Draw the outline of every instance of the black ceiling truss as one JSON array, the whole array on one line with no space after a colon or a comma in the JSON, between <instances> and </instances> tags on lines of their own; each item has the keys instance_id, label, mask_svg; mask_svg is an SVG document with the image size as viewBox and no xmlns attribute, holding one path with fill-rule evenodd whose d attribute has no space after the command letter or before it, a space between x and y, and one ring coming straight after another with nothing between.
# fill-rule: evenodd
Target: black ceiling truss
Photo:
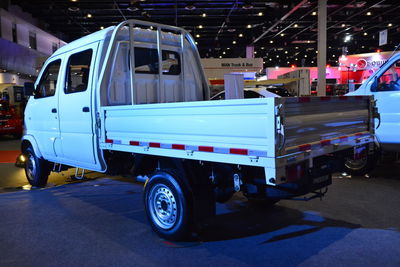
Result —
<instances>
[{"instance_id":1,"label":"black ceiling truss","mask_svg":"<svg viewBox=\"0 0 400 267\"><path fill-rule=\"evenodd\" d=\"M115 25L126 19L138 19L179 26L189 30L197 42L202 57L245 57L245 46L254 43L257 57L264 57L265 66L316 65L317 29L317 0L304 1L300 0L292 1L284 0L266 1L256 0L252 1L242 0L201 0L197 1L185 0L40 0L33 1L23 0L9 0L10 4L17 5L43 23L43 28L68 42L104 27ZM400 42L400 17L398 13L400 6L398 0L328 0L328 44L327 55L329 64L334 65L342 52L347 50L349 54L372 52L378 49L390 51ZM378 48L378 33L388 28L388 44ZM344 42L345 35L352 35L351 41Z\"/></svg>"}]
</instances>

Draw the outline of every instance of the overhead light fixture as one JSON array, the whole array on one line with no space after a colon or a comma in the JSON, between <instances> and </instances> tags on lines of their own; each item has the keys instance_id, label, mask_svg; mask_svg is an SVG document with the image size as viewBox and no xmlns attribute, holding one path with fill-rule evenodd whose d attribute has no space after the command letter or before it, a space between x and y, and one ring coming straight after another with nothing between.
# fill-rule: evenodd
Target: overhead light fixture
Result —
<instances>
[{"instance_id":1,"label":"overhead light fixture","mask_svg":"<svg viewBox=\"0 0 400 267\"><path fill-rule=\"evenodd\" d=\"M254 7L250 1L246 1L243 5L242 8L245 9L252 9Z\"/></svg>"},{"instance_id":2,"label":"overhead light fixture","mask_svg":"<svg viewBox=\"0 0 400 267\"><path fill-rule=\"evenodd\" d=\"M341 27L346 27L346 24L341 24Z\"/></svg>"},{"instance_id":3,"label":"overhead light fixture","mask_svg":"<svg viewBox=\"0 0 400 267\"><path fill-rule=\"evenodd\" d=\"M196 9L197 8L193 5L189 4L190 5L186 5L185 8L187 10L192 11Z\"/></svg>"},{"instance_id":4,"label":"overhead light fixture","mask_svg":"<svg viewBox=\"0 0 400 267\"><path fill-rule=\"evenodd\" d=\"M394 24L390 23L389 22L388 27L392 27L393 25Z\"/></svg>"},{"instance_id":5,"label":"overhead light fixture","mask_svg":"<svg viewBox=\"0 0 400 267\"><path fill-rule=\"evenodd\" d=\"M198 42L196 40L195 44L198 45Z\"/></svg>"},{"instance_id":6,"label":"overhead light fixture","mask_svg":"<svg viewBox=\"0 0 400 267\"><path fill-rule=\"evenodd\" d=\"M220 60L222 57L223 56L219 56Z\"/></svg>"},{"instance_id":7,"label":"overhead light fixture","mask_svg":"<svg viewBox=\"0 0 400 267\"><path fill-rule=\"evenodd\" d=\"M270 40L270 43L273 44L273 40Z\"/></svg>"},{"instance_id":8,"label":"overhead light fixture","mask_svg":"<svg viewBox=\"0 0 400 267\"><path fill-rule=\"evenodd\" d=\"M201 29L204 27L201 25L199 25L198 28Z\"/></svg>"},{"instance_id":9,"label":"overhead light fixture","mask_svg":"<svg viewBox=\"0 0 400 267\"><path fill-rule=\"evenodd\" d=\"M72 2L78 2L78 0L69 0Z\"/></svg>"},{"instance_id":10,"label":"overhead light fixture","mask_svg":"<svg viewBox=\"0 0 400 267\"><path fill-rule=\"evenodd\" d=\"M249 24L245 27L248 28L252 28L252 26L253 25Z\"/></svg>"},{"instance_id":11,"label":"overhead light fixture","mask_svg":"<svg viewBox=\"0 0 400 267\"><path fill-rule=\"evenodd\" d=\"M262 50L266 49L264 48L266 47L261 47Z\"/></svg>"},{"instance_id":12,"label":"overhead light fixture","mask_svg":"<svg viewBox=\"0 0 400 267\"><path fill-rule=\"evenodd\" d=\"M282 36L282 37L286 35L283 33L281 33L280 36Z\"/></svg>"},{"instance_id":13,"label":"overhead light fixture","mask_svg":"<svg viewBox=\"0 0 400 267\"><path fill-rule=\"evenodd\" d=\"M307 58L307 55L304 55L305 58Z\"/></svg>"},{"instance_id":14,"label":"overhead light fixture","mask_svg":"<svg viewBox=\"0 0 400 267\"><path fill-rule=\"evenodd\" d=\"M294 24L294 28L297 28L298 26L298 24Z\"/></svg>"},{"instance_id":15,"label":"overhead light fixture","mask_svg":"<svg viewBox=\"0 0 400 267\"><path fill-rule=\"evenodd\" d=\"M200 38L200 34L196 34L196 38Z\"/></svg>"},{"instance_id":16,"label":"overhead light fixture","mask_svg":"<svg viewBox=\"0 0 400 267\"><path fill-rule=\"evenodd\" d=\"M132 12L137 11L138 11L140 7L139 5L140 4L135 1L131 1L127 8L127 10Z\"/></svg>"},{"instance_id":17,"label":"overhead light fixture","mask_svg":"<svg viewBox=\"0 0 400 267\"><path fill-rule=\"evenodd\" d=\"M312 13L313 16L317 15L317 13L318 12L314 11Z\"/></svg>"},{"instance_id":18,"label":"overhead light fixture","mask_svg":"<svg viewBox=\"0 0 400 267\"><path fill-rule=\"evenodd\" d=\"M258 16L263 16L263 12L260 12L259 11Z\"/></svg>"},{"instance_id":19,"label":"overhead light fixture","mask_svg":"<svg viewBox=\"0 0 400 267\"><path fill-rule=\"evenodd\" d=\"M285 54L288 54L288 51L285 51Z\"/></svg>"},{"instance_id":20,"label":"overhead light fixture","mask_svg":"<svg viewBox=\"0 0 400 267\"><path fill-rule=\"evenodd\" d=\"M203 14L200 16L205 17L208 15L206 13L201 13Z\"/></svg>"},{"instance_id":21,"label":"overhead light fixture","mask_svg":"<svg viewBox=\"0 0 400 267\"><path fill-rule=\"evenodd\" d=\"M235 39L233 42L232 40L232 44L236 44L236 43Z\"/></svg>"},{"instance_id":22,"label":"overhead light fixture","mask_svg":"<svg viewBox=\"0 0 400 267\"><path fill-rule=\"evenodd\" d=\"M228 50L230 50L230 47L225 48Z\"/></svg>"},{"instance_id":23,"label":"overhead light fixture","mask_svg":"<svg viewBox=\"0 0 400 267\"><path fill-rule=\"evenodd\" d=\"M371 16L372 14L373 13L369 11L365 14L368 16Z\"/></svg>"},{"instance_id":24,"label":"overhead light fixture","mask_svg":"<svg viewBox=\"0 0 400 267\"><path fill-rule=\"evenodd\" d=\"M88 18L92 18L93 17L91 13L89 13L85 16Z\"/></svg>"},{"instance_id":25,"label":"overhead light fixture","mask_svg":"<svg viewBox=\"0 0 400 267\"><path fill-rule=\"evenodd\" d=\"M226 53L224 50L223 52L224 56Z\"/></svg>"},{"instance_id":26,"label":"overhead light fixture","mask_svg":"<svg viewBox=\"0 0 400 267\"><path fill-rule=\"evenodd\" d=\"M346 35L344 39L344 42L349 42L351 40L352 36L350 35Z\"/></svg>"},{"instance_id":27,"label":"overhead light fixture","mask_svg":"<svg viewBox=\"0 0 400 267\"><path fill-rule=\"evenodd\" d=\"M369 34L366 32L364 32L363 35L366 36Z\"/></svg>"},{"instance_id":28,"label":"overhead light fixture","mask_svg":"<svg viewBox=\"0 0 400 267\"><path fill-rule=\"evenodd\" d=\"M243 37L243 34L241 33L237 36L242 37Z\"/></svg>"},{"instance_id":29,"label":"overhead light fixture","mask_svg":"<svg viewBox=\"0 0 400 267\"><path fill-rule=\"evenodd\" d=\"M104 28L104 26L101 26L100 29L103 30Z\"/></svg>"}]
</instances>

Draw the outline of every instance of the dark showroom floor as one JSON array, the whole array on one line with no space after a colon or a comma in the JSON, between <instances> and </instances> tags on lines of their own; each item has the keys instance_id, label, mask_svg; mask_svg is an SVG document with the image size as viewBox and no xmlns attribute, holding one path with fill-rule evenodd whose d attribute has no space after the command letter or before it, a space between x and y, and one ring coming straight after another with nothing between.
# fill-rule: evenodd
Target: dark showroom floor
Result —
<instances>
[{"instance_id":1,"label":"dark showroom floor","mask_svg":"<svg viewBox=\"0 0 400 267\"><path fill-rule=\"evenodd\" d=\"M348 177L336 174L325 198L321 201L317 199L307 202L285 200L268 209L252 208L241 195L237 195L227 203L217 205L218 216L203 228L196 239L190 242L171 242L160 239L151 231L144 214L142 199L142 185L124 177L113 177L91 172L85 181L75 181L69 177L75 170L50 175L48 187L41 189L30 188L25 179L23 169L15 167L13 163L19 148L19 141L6 137L0 137L0 266L223 266L400 266L400 162L380 164L368 177Z\"/></svg>"}]
</instances>

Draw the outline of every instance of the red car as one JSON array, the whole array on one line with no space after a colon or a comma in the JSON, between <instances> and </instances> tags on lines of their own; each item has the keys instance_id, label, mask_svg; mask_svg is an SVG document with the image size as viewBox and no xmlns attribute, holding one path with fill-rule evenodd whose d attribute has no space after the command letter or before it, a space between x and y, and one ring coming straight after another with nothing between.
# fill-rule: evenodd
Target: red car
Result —
<instances>
[{"instance_id":1,"label":"red car","mask_svg":"<svg viewBox=\"0 0 400 267\"><path fill-rule=\"evenodd\" d=\"M0 100L0 135L4 135L6 134L13 135L19 139L22 135L23 129L22 124L22 120L21 116L17 114L16 110L14 107L10 107L9 102L6 100Z\"/></svg>"}]
</instances>

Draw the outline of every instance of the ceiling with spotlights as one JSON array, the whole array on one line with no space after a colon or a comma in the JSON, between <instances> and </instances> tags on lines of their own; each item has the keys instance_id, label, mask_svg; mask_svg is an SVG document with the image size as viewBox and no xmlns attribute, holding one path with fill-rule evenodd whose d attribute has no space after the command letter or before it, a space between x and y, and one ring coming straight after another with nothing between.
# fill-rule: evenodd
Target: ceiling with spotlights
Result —
<instances>
[{"instance_id":1,"label":"ceiling with spotlights","mask_svg":"<svg viewBox=\"0 0 400 267\"><path fill-rule=\"evenodd\" d=\"M126 19L138 19L179 26L189 30L196 40L202 57L245 57L246 45L255 45L256 57L264 57L265 66L285 65L310 66L316 65L317 45L317 0L299 0L295 1L279 0L273 1L215 0L184 1L178 0L39 0L8 0L9 4L19 6L41 22L43 28L68 42L87 34L118 23ZM350 54L372 52L379 48L383 51L391 51L400 41L400 5L398 0L328 0L328 39L327 50L328 64L335 65L338 57L344 52ZM378 47L379 32L388 28L388 45ZM8 4L3 2L2 7L6 9Z\"/></svg>"}]
</instances>

